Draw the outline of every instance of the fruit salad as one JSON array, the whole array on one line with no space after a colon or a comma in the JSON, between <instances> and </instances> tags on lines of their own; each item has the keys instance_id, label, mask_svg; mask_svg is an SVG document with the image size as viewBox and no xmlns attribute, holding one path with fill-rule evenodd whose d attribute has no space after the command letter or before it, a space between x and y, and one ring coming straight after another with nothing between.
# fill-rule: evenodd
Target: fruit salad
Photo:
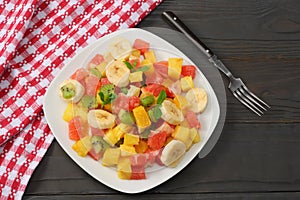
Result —
<instances>
[{"instance_id":1,"label":"fruit salad","mask_svg":"<svg viewBox=\"0 0 300 200\"><path fill-rule=\"evenodd\" d=\"M71 148L80 156L84 157L89 156L103 165L109 167L116 167L118 178L129 180L145 179L147 175L145 169L155 165L174 167L178 165L185 154L194 144L200 141L199 132L202 126L197 116L205 110L207 103L207 92L200 87L195 87L196 67L192 65L185 65L182 57L170 57L164 60L157 60L157 51L150 46L149 42L137 38L132 44L125 38L118 37L113 39L108 48L108 52L98 53L89 60L86 65L76 70L68 79L61 83L58 90L61 97L67 104L62 119L68 123L68 136L74 143Z\"/></svg>"}]
</instances>

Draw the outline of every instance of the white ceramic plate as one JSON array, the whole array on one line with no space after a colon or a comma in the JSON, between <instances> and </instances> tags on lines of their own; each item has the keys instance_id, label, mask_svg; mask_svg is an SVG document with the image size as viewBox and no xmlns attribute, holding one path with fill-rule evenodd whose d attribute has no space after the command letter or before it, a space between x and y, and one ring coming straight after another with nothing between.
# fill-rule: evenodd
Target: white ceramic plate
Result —
<instances>
[{"instance_id":1,"label":"white ceramic plate","mask_svg":"<svg viewBox=\"0 0 300 200\"><path fill-rule=\"evenodd\" d=\"M171 57L178 56L183 58L185 64L194 64L190 59L174 46L157 36L147 31L141 29L133 28L131 29L121 30L105 36L85 48L70 60L70 61L61 71L57 77L53 80L46 93L44 100L44 112L48 123L53 134L58 142L67 154L84 170L93 177L102 183L116 190L126 193L137 193L145 191L157 186L166 181L178 173L194 159L204 146L208 140L217 124L220 113L219 103L211 86L201 71L197 69L197 74L194 81L196 86L200 86L205 89L208 95L208 104L206 109L199 117L202 126L200 132L201 138L201 142L194 144L190 150L186 154L178 166L174 168L170 168L164 167L157 170L147 170L147 179L143 180L122 180L117 177L117 173L115 169L102 166L100 161L95 161L88 156L83 158L79 156L71 148L74 142L68 138L68 124L62 120L63 113L67 105L58 95L58 90L59 84L69 77L80 67L85 67L89 59L96 53L104 53L108 51L108 46L114 37L119 36L126 38L133 44L133 41L138 38L148 41L152 49L162 49L155 53L159 61Z\"/></svg>"}]
</instances>

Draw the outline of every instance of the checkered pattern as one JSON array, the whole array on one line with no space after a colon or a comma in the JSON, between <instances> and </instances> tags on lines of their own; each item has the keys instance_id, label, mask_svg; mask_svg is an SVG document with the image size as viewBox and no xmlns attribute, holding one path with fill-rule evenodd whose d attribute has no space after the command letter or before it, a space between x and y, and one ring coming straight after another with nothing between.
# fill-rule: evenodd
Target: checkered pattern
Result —
<instances>
[{"instance_id":1,"label":"checkered pattern","mask_svg":"<svg viewBox=\"0 0 300 200\"><path fill-rule=\"evenodd\" d=\"M42 110L43 97L47 87L63 66L76 52L104 35L119 29L123 29L134 26L159 4L162 0L104 0L100 1L92 0L4 0L0 5L0 133L0 199L21 199L32 173L53 140L53 136L50 131L45 120Z\"/></svg>"}]
</instances>

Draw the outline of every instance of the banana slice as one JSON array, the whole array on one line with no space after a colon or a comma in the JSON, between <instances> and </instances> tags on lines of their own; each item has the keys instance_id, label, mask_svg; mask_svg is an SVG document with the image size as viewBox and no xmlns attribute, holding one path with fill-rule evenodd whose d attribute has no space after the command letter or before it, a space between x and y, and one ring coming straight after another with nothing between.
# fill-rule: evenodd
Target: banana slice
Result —
<instances>
[{"instance_id":1,"label":"banana slice","mask_svg":"<svg viewBox=\"0 0 300 200\"><path fill-rule=\"evenodd\" d=\"M103 129L107 129L112 128L115 124L116 116L104 110L98 109L94 109L96 110L90 110L88 113L88 121L89 125L95 128Z\"/></svg>"},{"instance_id":2,"label":"banana slice","mask_svg":"<svg viewBox=\"0 0 300 200\"><path fill-rule=\"evenodd\" d=\"M60 84L59 89L59 93L62 98L63 99L67 101L67 102L71 102L76 103L81 99L85 92L85 90L81 83L76 80L71 79L67 79Z\"/></svg>"},{"instance_id":3,"label":"banana slice","mask_svg":"<svg viewBox=\"0 0 300 200\"><path fill-rule=\"evenodd\" d=\"M106 75L109 81L115 85L119 87L126 87L129 83L129 79L130 71L127 67L124 62L120 60L116 60L118 61L114 61L111 65L109 65L106 70Z\"/></svg>"},{"instance_id":4,"label":"banana slice","mask_svg":"<svg viewBox=\"0 0 300 200\"><path fill-rule=\"evenodd\" d=\"M191 88L187 93L185 97L189 102L191 104L191 108L193 108L193 111L197 113L200 113L204 111L207 105L208 100L207 98L207 94L205 90L201 88Z\"/></svg>"},{"instance_id":5,"label":"banana slice","mask_svg":"<svg viewBox=\"0 0 300 200\"><path fill-rule=\"evenodd\" d=\"M186 150L186 147L184 143L178 140L173 140L167 144L164 148L161 155L161 160L164 165L168 166L172 165L175 161L180 160L180 159L184 154Z\"/></svg>"},{"instance_id":6,"label":"banana slice","mask_svg":"<svg viewBox=\"0 0 300 200\"><path fill-rule=\"evenodd\" d=\"M180 124L184 119L184 117L181 111L174 103L169 100L164 100L161 107L162 117L165 121L171 124L176 125Z\"/></svg>"},{"instance_id":7,"label":"banana slice","mask_svg":"<svg viewBox=\"0 0 300 200\"><path fill-rule=\"evenodd\" d=\"M109 47L109 51L112 56L116 59L124 58L129 56L132 50L131 44L130 43L127 39L120 37L116 38L115 39L115 40L110 43Z\"/></svg>"},{"instance_id":8,"label":"banana slice","mask_svg":"<svg viewBox=\"0 0 300 200\"><path fill-rule=\"evenodd\" d=\"M182 156L169 165L168 167L173 168L174 168L180 163L184 156L184 153Z\"/></svg>"}]
</instances>

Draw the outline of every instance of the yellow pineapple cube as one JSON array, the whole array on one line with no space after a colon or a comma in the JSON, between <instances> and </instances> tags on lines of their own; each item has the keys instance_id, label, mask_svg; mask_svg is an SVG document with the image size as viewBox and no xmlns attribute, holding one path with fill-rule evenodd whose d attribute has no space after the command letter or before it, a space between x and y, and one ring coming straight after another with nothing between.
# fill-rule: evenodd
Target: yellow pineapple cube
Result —
<instances>
[{"instance_id":1,"label":"yellow pineapple cube","mask_svg":"<svg viewBox=\"0 0 300 200\"><path fill-rule=\"evenodd\" d=\"M138 71L136 72L130 73L129 78L128 78L130 82L139 82L143 81L143 72L142 71Z\"/></svg>"},{"instance_id":2,"label":"yellow pineapple cube","mask_svg":"<svg viewBox=\"0 0 300 200\"><path fill-rule=\"evenodd\" d=\"M126 145L125 144L121 144L119 149L121 150L121 155L122 157L126 156L130 156L136 154L135 147Z\"/></svg>"},{"instance_id":3,"label":"yellow pineapple cube","mask_svg":"<svg viewBox=\"0 0 300 200\"><path fill-rule=\"evenodd\" d=\"M89 151L92 149L91 137L90 136L86 136L82 138L81 137L81 141L86 149Z\"/></svg>"},{"instance_id":4,"label":"yellow pineapple cube","mask_svg":"<svg viewBox=\"0 0 300 200\"><path fill-rule=\"evenodd\" d=\"M83 157L87 155L88 151L84 146L82 142L79 140L75 142L72 146L72 148L78 155Z\"/></svg>"},{"instance_id":5,"label":"yellow pineapple cube","mask_svg":"<svg viewBox=\"0 0 300 200\"><path fill-rule=\"evenodd\" d=\"M119 139L115 133L116 132L112 129L109 129L106 133L103 138L106 142L112 146L113 146L117 143Z\"/></svg>"},{"instance_id":6,"label":"yellow pineapple cube","mask_svg":"<svg viewBox=\"0 0 300 200\"><path fill-rule=\"evenodd\" d=\"M123 157L121 158L120 158L118 163L117 166L118 177L121 179L125 179L126 180L130 179L131 175L132 172L130 159L127 157Z\"/></svg>"},{"instance_id":7,"label":"yellow pineapple cube","mask_svg":"<svg viewBox=\"0 0 300 200\"><path fill-rule=\"evenodd\" d=\"M136 49L132 49L131 54L131 55L135 57L140 58L141 53L140 50Z\"/></svg>"},{"instance_id":8,"label":"yellow pineapple cube","mask_svg":"<svg viewBox=\"0 0 300 200\"><path fill-rule=\"evenodd\" d=\"M150 60L146 59L145 59L141 61L141 66L148 65L148 64L152 64L152 62Z\"/></svg>"},{"instance_id":9,"label":"yellow pineapple cube","mask_svg":"<svg viewBox=\"0 0 300 200\"><path fill-rule=\"evenodd\" d=\"M144 74L147 76L149 76L153 74L155 70L154 71L153 63L146 59L144 59L143 61L142 59L141 66L142 67L147 66L148 68L148 70L144 71Z\"/></svg>"},{"instance_id":10,"label":"yellow pineapple cube","mask_svg":"<svg viewBox=\"0 0 300 200\"><path fill-rule=\"evenodd\" d=\"M78 155L83 157L87 155L87 153L91 150L92 146L90 138L90 136L85 136L85 137L77 141L72 146L72 148Z\"/></svg>"},{"instance_id":11,"label":"yellow pineapple cube","mask_svg":"<svg viewBox=\"0 0 300 200\"><path fill-rule=\"evenodd\" d=\"M176 95L174 99L174 102L177 107L182 110L183 110L190 107L190 103L189 102L186 98L185 96L180 95Z\"/></svg>"},{"instance_id":12,"label":"yellow pineapple cube","mask_svg":"<svg viewBox=\"0 0 300 200\"><path fill-rule=\"evenodd\" d=\"M131 173L129 173L121 171L117 171L117 174L120 179L126 180L130 180L131 177Z\"/></svg>"},{"instance_id":13,"label":"yellow pineapple cube","mask_svg":"<svg viewBox=\"0 0 300 200\"><path fill-rule=\"evenodd\" d=\"M130 134L128 133L124 135L124 145L132 146L133 145L138 145L139 143L139 136L134 134Z\"/></svg>"},{"instance_id":14,"label":"yellow pineapple cube","mask_svg":"<svg viewBox=\"0 0 300 200\"><path fill-rule=\"evenodd\" d=\"M191 76L186 76L180 79L180 85L183 92L186 92L191 89L194 88L194 84L193 80Z\"/></svg>"},{"instance_id":15,"label":"yellow pineapple cube","mask_svg":"<svg viewBox=\"0 0 300 200\"><path fill-rule=\"evenodd\" d=\"M96 66L96 69L100 72L102 77L106 76L106 68L108 63L104 61L105 62L103 62Z\"/></svg>"},{"instance_id":16,"label":"yellow pineapple cube","mask_svg":"<svg viewBox=\"0 0 300 200\"><path fill-rule=\"evenodd\" d=\"M103 156L102 161L102 165L105 166L113 166L118 164L121 153L121 150L118 148L107 148L104 153Z\"/></svg>"},{"instance_id":17,"label":"yellow pineapple cube","mask_svg":"<svg viewBox=\"0 0 300 200\"><path fill-rule=\"evenodd\" d=\"M198 132L196 128L194 128L190 129L189 133L190 131L190 136L191 142L187 148L189 150L192 145L192 144L196 143L194 142L196 137L197 137L197 134L199 136Z\"/></svg>"},{"instance_id":18,"label":"yellow pineapple cube","mask_svg":"<svg viewBox=\"0 0 300 200\"><path fill-rule=\"evenodd\" d=\"M74 117L75 112L74 114L74 112L73 103L69 103L66 108L63 115L63 120L67 122L71 121Z\"/></svg>"},{"instance_id":19,"label":"yellow pineapple cube","mask_svg":"<svg viewBox=\"0 0 300 200\"><path fill-rule=\"evenodd\" d=\"M183 60L182 58L169 58L168 61L168 75L171 79L175 80L179 80L180 78L182 68L182 64Z\"/></svg>"},{"instance_id":20,"label":"yellow pineapple cube","mask_svg":"<svg viewBox=\"0 0 300 200\"><path fill-rule=\"evenodd\" d=\"M201 141L200 135L198 130L196 128L192 128L190 131L193 133L190 133L196 135L194 136L193 143L197 143Z\"/></svg>"},{"instance_id":21,"label":"yellow pineapple cube","mask_svg":"<svg viewBox=\"0 0 300 200\"><path fill-rule=\"evenodd\" d=\"M144 53L145 59L149 60L151 63L155 63L156 61L156 57L153 50L150 50Z\"/></svg>"},{"instance_id":22,"label":"yellow pineapple cube","mask_svg":"<svg viewBox=\"0 0 300 200\"><path fill-rule=\"evenodd\" d=\"M120 123L115 127L111 129L108 130L104 136L103 139L112 146L114 146L122 137L123 139L124 134L128 132L132 129L132 126L122 123Z\"/></svg>"},{"instance_id":23,"label":"yellow pineapple cube","mask_svg":"<svg viewBox=\"0 0 300 200\"><path fill-rule=\"evenodd\" d=\"M174 132L170 135L175 138L176 134L178 139L179 136L180 137L184 137L180 135L190 134L189 133L189 128L178 125L175 127L175 128Z\"/></svg>"},{"instance_id":24,"label":"yellow pineapple cube","mask_svg":"<svg viewBox=\"0 0 300 200\"><path fill-rule=\"evenodd\" d=\"M120 127L123 125L118 124L120 125L118 125L112 129L114 130L112 131L117 140L119 140L124 137L125 131Z\"/></svg>"},{"instance_id":25,"label":"yellow pineapple cube","mask_svg":"<svg viewBox=\"0 0 300 200\"><path fill-rule=\"evenodd\" d=\"M131 165L130 158L128 157L121 157L118 162L117 166L117 170L119 171L131 173Z\"/></svg>"},{"instance_id":26,"label":"yellow pineapple cube","mask_svg":"<svg viewBox=\"0 0 300 200\"><path fill-rule=\"evenodd\" d=\"M151 122L146 110L145 109L143 106L139 106L133 109L133 114L135 118L136 124L138 128L139 132L141 132L145 129L151 125Z\"/></svg>"},{"instance_id":27,"label":"yellow pineapple cube","mask_svg":"<svg viewBox=\"0 0 300 200\"><path fill-rule=\"evenodd\" d=\"M153 63L146 59L142 60L141 64L141 68L143 66L147 66L149 69L145 71L144 72L145 75L148 76L154 73L155 70L153 66Z\"/></svg>"},{"instance_id":28,"label":"yellow pineapple cube","mask_svg":"<svg viewBox=\"0 0 300 200\"><path fill-rule=\"evenodd\" d=\"M124 158L120 158L119 161L118 166L117 164L118 177L121 179L125 180L129 180L131 176L131 171L132 173L130 159L127 157Z\"/></svg>"},{"instance_id":29,"label":"yellow pineapple cube","mask_svg":"<svg viewBox=\"0 0 300 200\"><path fill-rule=\"evenodd\" d=\"M175 139L182 141L186 146L187 150L189 148L192 143L193 140L191 139L190 134L190 130L189 128L178 125L175 129L173 134L172 135L174 138Z\"/></svg>"},{"instance_id":30,"label":"yellow pineapple cube","mask_svg":"<svg viewBox=\"0 0 300 200\"><path fill-rule=\"evenodd\" d=\"M155 70L153 64L146 64L148 65L144 65L141 67L147 66L148 68L148 69L144 71L145 76L149 76L153 75L153 74Z\"/></svg>"}]
</instances>

